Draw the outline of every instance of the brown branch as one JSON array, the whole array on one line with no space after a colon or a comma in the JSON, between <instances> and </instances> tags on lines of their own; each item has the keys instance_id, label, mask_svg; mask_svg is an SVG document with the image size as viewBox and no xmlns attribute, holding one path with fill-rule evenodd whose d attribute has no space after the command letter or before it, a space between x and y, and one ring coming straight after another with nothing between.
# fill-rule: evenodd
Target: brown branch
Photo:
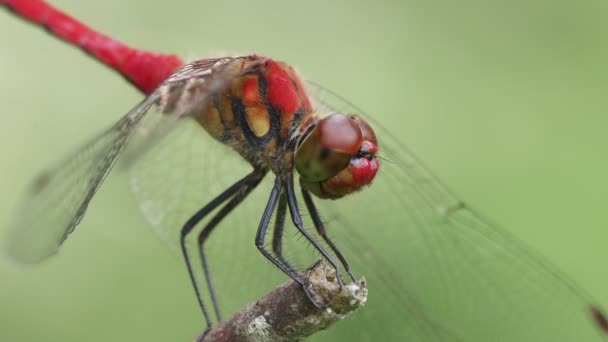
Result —
<instances>
[{"instance_id":1,"label":"brown branch","mask_svg":"<svg viewBox=\"0 0 608 342\"><path fill-rule=\"evenodd\" d=\"M364 278L355 283L348 284L340 288L337 282L334 269L321 262L317 262L308 270L301 274L302 279L308 284L308 288L318 302L322 303L326 306L320 309L311 304L299 284L293 281L288 282L275 289L254 303L248 305L229 319L222 322L205 336L202 342L252 342L300 341L318 331L325 329L336 322L344 318L360 307L364 305L367 299L367 285Z\"/></svg>"}]
</instances>

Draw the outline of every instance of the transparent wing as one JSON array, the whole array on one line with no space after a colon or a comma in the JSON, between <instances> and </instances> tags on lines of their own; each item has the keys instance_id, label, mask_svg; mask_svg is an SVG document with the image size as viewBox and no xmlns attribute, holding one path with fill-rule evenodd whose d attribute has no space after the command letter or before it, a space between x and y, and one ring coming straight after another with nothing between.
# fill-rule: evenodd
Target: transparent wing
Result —
<instances>
[{"instance_id":1,"label":"transparent wing","mask_svg":"<svg viewBox=\"0 0 608 342\"><path fill-rule=\"evenodd\" d=\"M251 171L251 166L228 147L214 140L193 117L177 116L186 120L174 120L175 115L164 115L153 118L145 124L125 153L125 164L130 168L130 186L145 217L154 228L155 232L174 250L178 249L181 226L199 209L228 186ZM192 107L199 108L227 86L232 79L254 67L253 63L248 66L237 65L238 72L234 74L235 66L241 58L214 59L197 61L175 73L169 80L176 85L168 93L176 100L166 102L160 105L170 111L180 108L179 112L192 112ZM193 91L192 82L193 73L204 76L204 91ZM233 158L224 158L227 153Z\"/></svg>"},{"instance_id":2,"label":"transparent wing","mask_svg":"<svg viewBox=\"0 0 608 342\"><path fill-rule=\"evenodd\" d=\"M22 206L22 211L12 229L7 248L9 254L14 260L24 263L36 263L57 252L63 242L81 220L94 194L110 170L141 119L158 98L158 94L154 92L115 124L84 146L69 158L39 176L31 186Z\"/></svg>"},{"instance_id":3,"label":"transparent wing","mask_svg":"<svg viewBox=\"0 0 608 342\"><path fill-rule=\"evenodd\" d=\"M166 241L174 251L179 251L180 230L184 223L199 209L230 185L251 171L252 167L228 147L216 141L194 120L180 120L169 133L138 157L129 169L130 177L130 187L137 200L140 210L162 240Z\"/></svg>"},{"instance_id":4,"label":"transparent wing","mask_svg":"<svg viewBox=\"0 0 608 342\"><path fill-rule=\"evenodd\" d=\"M96 137L69 158L42 175L33 184L24 202L23 208L9 238L8 253L16 261L24 263L36 263L57 252L62 243L80 221L96 191L133 135L137 136L126 159L129 164L135 157L153 146L173 129L181 119L188 118L207 104L210 97L225 88L228 80L215 75L222 75L227 69L239 71L241 58L222 58L196 61L185 65L168 78L163 84L109 129ZM148 111L153 105L157 105L159 111ZM154 112L158 115L145 115Z\"/></svg>"},{"instance_id":5,"label":"transparent wing","mask_svg":"<svg viewBox=\"0 0 608 342\"><path fill-rule=\"evenodd\" d=\"M312 91L318 95L321 109L361 114L370 122L377 135L381 154L388 160L382 161L379 173L371 186L360 193L337 201L317 201L328 221L328 229L353 265L355 270L368 278L370 291L369 305L352 321L371 320L368 338L382 336L390 340L425 341L603 341L607 332L600 329L601 315L589 296L548 262L506 232L482 217L455 196L414 157L404 144L375 120L339 97L315 84L311 84Z\"/></svg>"}]
</instances>

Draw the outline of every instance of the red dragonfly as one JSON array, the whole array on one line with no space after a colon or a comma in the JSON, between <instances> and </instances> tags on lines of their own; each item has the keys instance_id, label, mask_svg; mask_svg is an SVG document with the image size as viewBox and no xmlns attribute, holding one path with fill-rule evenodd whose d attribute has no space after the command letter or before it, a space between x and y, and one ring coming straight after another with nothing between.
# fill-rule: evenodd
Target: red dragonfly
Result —
<instances>
[{"instance_id":1,"label":"red dragonfly","mask_svg":"<svg viewBox=\"0 0 608 342\"><path fill-rule=\"evenodd\" d=\"M542 341L603 340L608 337L608 320L591 296L537 254L488 221L447 190L388 129L339 96L315 84L302 82L302 77L290 65L257 55L208 59L185 63L179 57L134 49L100 34L40 0L5 0L0 3L20 17L46 28L50 33L80 48L121 74L147 96L117 122L68 158L41 175L33 184L26 201L27 215L14 230L10 252L15 261L35 264L56 253L84 215L95 192L118 159L131 168L131 186L145 216L165 240L174 241L182 253L208 329L213 324L201 285L208 291L215 316L221 321L220 308L207 261L208 236L242 203L250 208L264 204L254 242L259 251L286 275L299 282L298 268L292 263L282 240L288 214L297 231L334 267L353 278L351 263L368 276L371 290L391 298L392 320L363 328L372 336L393 340L431 341L526 340ZM226 150L227 145L250 165L250 172L226 188L216 191L217 183L195 188L200 179L223 172L217 154L225 154ZM399 249L392 260L384 260L357 228L371 214L381 225L380 229L398 238ZM274 176L269 197L264 200L247 200L268 173ZM194 257L187 238L194 229L200 229L195 248L205 276L204 284L197 280ZM330 239L327 225L332 229L349 228L339 239ZM271 247L266 246L266 233L274 215ZM353 244L347 253L341 253L337 243ZM300 213L300 198L309 216ZM461 298L475 299L464 307ZM387 159L380 168L379 153ZM295 176L299 177L299 190L294 183ZM318 236L308 231L311 225Z\"/></svg>"}]
</instances>

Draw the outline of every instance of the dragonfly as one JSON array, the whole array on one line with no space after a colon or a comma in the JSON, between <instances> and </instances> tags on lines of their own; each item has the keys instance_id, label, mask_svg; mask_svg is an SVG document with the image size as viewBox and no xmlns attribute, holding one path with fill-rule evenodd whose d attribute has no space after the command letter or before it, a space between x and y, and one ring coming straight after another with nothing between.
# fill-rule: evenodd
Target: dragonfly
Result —
<instances>
[{"instance_id":1,"label":"dragonfly","mask_svg":"<svg viewBox=\"0 0 608 342\"><path fill-rule=\"evenodd\" d=\"M608 319L593 297L546 259L476 211L457 197L423 165L392 130L336 93L307 81L289 64L259 55L230 56L185 62L176 55L142 51L123 44L96 31L41 0L3 0L0 4L17 16L45 28L51 34L79 48L117 72L144 94L144 99L110 127L39 176L32 184L23 206L27 211L13 228L8 254L23 264L36 264L57 253L68 237L79 224L100 185L118 162L129 168L131 189L145 218L160 236L183 257L207 330L213 325L212 311L218 321L222 319L219 295L226 287L214 285L207 254L213 247L211 234L237 224L232 219L240 209L249 210L245 223L253 247L287 276L301 283L285 230L292 225L303 240L343 276L353 279L355 270L366 274L372 291L387 299L387 307L374 307L373 301L352 321L360 328L365 320L365 331L350 332L351 340L466 341L603 341L608 339ZM371 229L388 239L380 246L369 239L369 216L378 224ZM379 309L392 312L385 320L374 319ZM253 191L266 185L270 188L270 194ZM238 172L242 175L227 182L224 178ZM392 258L385 258L379 249L387 249ZM266 242L269 228L273 228L270 245ZM241 263L248 265L246 260L231 261L231 265ZM196 274L202 270L204 281Z\"/></svg>"}]
</instances>

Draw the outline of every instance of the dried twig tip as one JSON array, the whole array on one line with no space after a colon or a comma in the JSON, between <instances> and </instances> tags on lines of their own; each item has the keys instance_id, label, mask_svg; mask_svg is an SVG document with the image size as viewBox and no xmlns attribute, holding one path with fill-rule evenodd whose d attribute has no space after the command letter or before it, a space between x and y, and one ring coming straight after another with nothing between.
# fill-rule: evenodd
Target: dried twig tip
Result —
<instances>
[{"instance_id":1,"label":"dried twig tip","mask_svg":"<svg viewBox=\"0 0 608 342\"><path fill-rule=\"evenodd\" d=\"M318 262L300 276L308 284L308 288L318 302L326 305L320 309L311 304L299 285L293 281L281 285L256 302L247 306L232 317L222 322L205 337L204 341L233 341L237 342L252 341L258 342L295 341L300 341L318 331L325 329L336 322L346 317L367 302L367 284L364 278L357 282L340 287L336 278L335 270L322 262Z\"/></svg>"}]
</instances>

